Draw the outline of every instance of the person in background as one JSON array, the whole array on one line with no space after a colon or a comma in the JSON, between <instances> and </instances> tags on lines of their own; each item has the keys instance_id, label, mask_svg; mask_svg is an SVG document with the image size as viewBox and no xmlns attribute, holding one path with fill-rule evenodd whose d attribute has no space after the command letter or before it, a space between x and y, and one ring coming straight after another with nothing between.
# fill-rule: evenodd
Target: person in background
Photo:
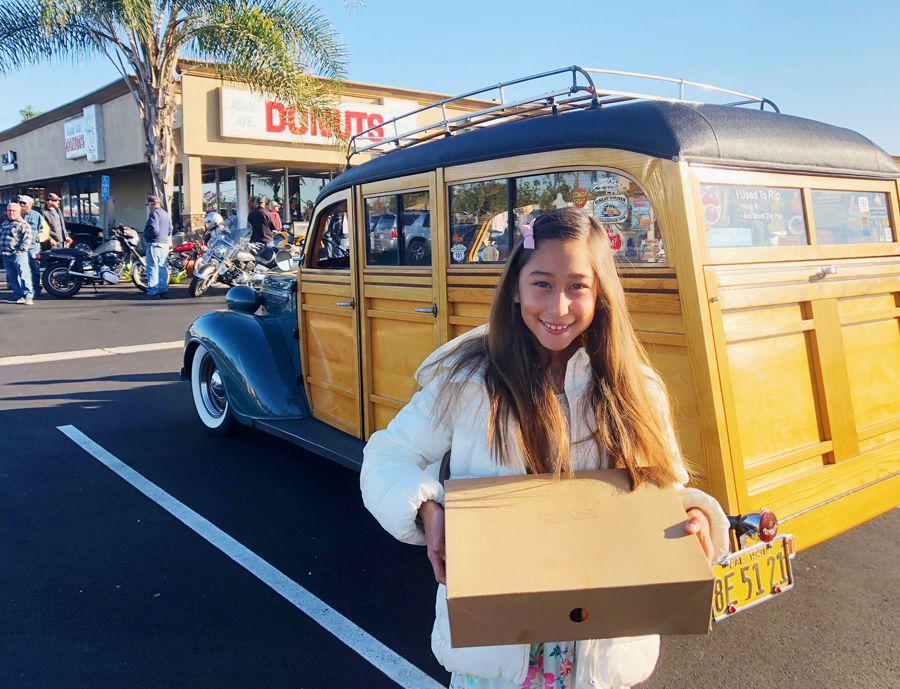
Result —
<instances>
[{"instance_id":1,"label":"person in background","mask_svg":"<svg viewBox=\"0 0 900 689\"><path fill-rule=\"evenodd\" d=\"M270 214L272 217L273 226L276 233L281 231L283 223L281 216L281 204L276 201L272 201L269 206ZM274 247L274 240L272 244Z\"/></svg>"},{"instance_id":2,"label":"person in background","mask_svg":"<svg viewBox=\"0 0 900 689\"><path fill-rule=\"evenodd\" d=\"M166 265L169 247L169 238L172 233L172 224L169 215L160 205L159 198L151 195L147 200L147 205L149 209L149 216L143 232L146 249L146 277L148 286L147 293L143 298L147 300L168 298L168 271Z\"/></svg>"},{"instance_id":3,"label":"person in background","mask_svg":"<svg viewBox=\"0 0 900 689\"><path fill-rule=\"evenodd\" d=\"M61 198L54 193L47 194L47 208L43 212L43 216L50 226L50 238L49 243L51 247L61 246L63 248L72 243L72 239L68 236L63 215L60 206Z\"/></svg>"},{"instance_id":4,"label":"person in background","mask_svg":"<svg viewBox=\"0 0 900 689\"><path fill-rule=\"evenodd\" d=\"M270 247L274 240L274 233L276 229L270 213L266 208L266 201L261 197L256 198L256 205L255 210L248 215L248 223L251 228L251 234L250 241L262 243Z\"/></svg>"},{"instance_id":5,"label":"person in background","mask_svg":"<svg viewBox=\"0 0 900 689\"><path fill-rule=\"evenodd\" d=\"M6 302L11 303L29 305L33 305L33 291L28 253L32 240L31 226L21 218L22 208L18 202L10 202L7 207L7 219L0 227L0 252L6 272L7 282L13 293L13 297Z\"/></svg>"},{"instance_id":6,"label":"person in background","mask_svg":"<svg viewBox=\"0 0 900 689\"><path fill-rule=\"evenodd\" d=\"M29 265L33 289L34 298L41 297L41 284L40 267L38 257L40 250L40 244L38 238L43 218L41 214L33 209L34 201L31 196L23 195L19 195L18 200L22 208L22 219L30 225L32 233L31 245L28 251Z\"/></svg>"}]
</instances>

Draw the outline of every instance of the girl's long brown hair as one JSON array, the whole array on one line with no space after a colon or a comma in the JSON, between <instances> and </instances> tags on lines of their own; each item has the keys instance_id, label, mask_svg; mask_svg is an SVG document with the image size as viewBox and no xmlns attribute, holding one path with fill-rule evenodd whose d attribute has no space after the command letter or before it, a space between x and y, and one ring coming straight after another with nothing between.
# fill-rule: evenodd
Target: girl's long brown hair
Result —
<instances>
[{"instance_id":1,"label":"girl's long brown hair","mask_svg":"<svg viewBox=\"0 0 900 689\"><path fill-rule=\"evenodd\" d=\"M564 208L540 216L533 224L535 246L554 240L583 242L597 279L596 308L592 323L581 336L592 370L589 392L592 413L587 412L591 435L577 442L595 442L599 457L603 447L609 452L611 466L628 469L635 487L650 479L663 486L674 484L681 460L679 451L668 443L666 425L671 423L667 392L662 383L648 379L648 359L633 330L605 229L593 218L577 210ZM434 422L444 424L456 413L454 405L464 381L473 374L481 374L489 396L488 438L494 460L509 466L517 465L516 456L507 450L512 444L519 448L527 473L572 474L568 426L547 369L541 345L525 324L513 295L518 293L519 274L534 252L523 247L521 237L511 253L498 285L486 335L469 339L432 366L449 366L448 386L434 410ZM649 386L659 387L652 394Z\"/></svg>"}]
</instances>

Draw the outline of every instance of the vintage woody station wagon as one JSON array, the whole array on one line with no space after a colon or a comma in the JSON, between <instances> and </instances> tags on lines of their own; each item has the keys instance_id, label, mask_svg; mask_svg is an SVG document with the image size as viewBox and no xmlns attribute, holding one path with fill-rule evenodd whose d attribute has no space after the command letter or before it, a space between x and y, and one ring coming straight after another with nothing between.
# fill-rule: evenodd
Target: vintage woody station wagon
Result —
<instances>
[{"instance_id":1,"label":"vintage woody station wagon","mask_svg":"<svg viewBox=\"0 0 900 689\"><path fill-rule=\"evenodd\" d=\"M677 403L677 428L685 455L698 471L697 485L715 496L729 514L770 507L803 549L900 504L900 247L897 234L900 171L887 153L853 131L761 109L651 98L594 89L590 70L572 68L547 75L572 75L572 87L509 104L503 97L483 111L421 127L385 122L382 140L351 140L351 151L387 145L388 153L344 173L322 189L310 227L305 258L296 276L270 278L260 296L238 287L229 295L229 310L205 314L192 325L186 339L183 374L191 380L198 412L209 429L225 431L236 423L254 426L357 468L366 438L385 427L416 390L412 373L434 348L486 321L499 274L521 224L555 207L573 206L597 217L606 227L619 264L635 329Z\"/></svg>"}]
</instances>

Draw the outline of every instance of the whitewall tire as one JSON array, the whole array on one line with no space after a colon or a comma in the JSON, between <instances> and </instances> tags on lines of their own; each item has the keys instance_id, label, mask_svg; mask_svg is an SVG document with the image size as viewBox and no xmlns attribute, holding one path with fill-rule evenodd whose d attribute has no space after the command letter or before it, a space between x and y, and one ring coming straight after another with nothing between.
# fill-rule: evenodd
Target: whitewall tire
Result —
<instances>
[{"instance_id":1,"label":"whitewall tire","mask_svg":"<svg viewBox=\"0 0 900 689\"><path fill-rule=\"evenodd\" d=\"M203 345L199 345L194 353L191 368L191 386L195 407L201 421L208 430L219 435L227 435L243 428L233 415L224 385L224 381L213 357Z\"/></svg>"}]
</instances>

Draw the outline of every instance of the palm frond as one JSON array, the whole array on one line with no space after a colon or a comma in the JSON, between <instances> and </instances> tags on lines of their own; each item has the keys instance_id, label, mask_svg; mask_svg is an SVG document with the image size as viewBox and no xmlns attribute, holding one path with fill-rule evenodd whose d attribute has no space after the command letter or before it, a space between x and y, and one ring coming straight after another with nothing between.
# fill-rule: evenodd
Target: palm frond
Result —
<instances>
[{"instance_id":1,"label":"palm frond","mask_svg":"<svg viewBox=\"0 0 900 689\"><path fill-rule=\"evenodd\" d=\"M216 61L221 78L248 83L254 91L275 94L290 104L309 112L314 116L325 116L325 111L336 106L338 94L347 69L347 53L333 24L318 8L296 0L262 0L252 4L245 2L204 2L209 13L194 34L196 43L185 51L203 59ZM191 3L194 10L201 3Z\"/></svg>"},{"instance_id":2,"label":"palm frond","mask_svg":"<svg viewBox=\"0 0 900 689\"><path fill-rule=\"evenodd\" d=\"M38 63L60 61L68 58L78 62L89 58L97 54L99 47L94 37L71 10L71 2L56 2L52 0L6 0L0 4L0 73L10 73Z\"/></svg>"}]
</instances>

